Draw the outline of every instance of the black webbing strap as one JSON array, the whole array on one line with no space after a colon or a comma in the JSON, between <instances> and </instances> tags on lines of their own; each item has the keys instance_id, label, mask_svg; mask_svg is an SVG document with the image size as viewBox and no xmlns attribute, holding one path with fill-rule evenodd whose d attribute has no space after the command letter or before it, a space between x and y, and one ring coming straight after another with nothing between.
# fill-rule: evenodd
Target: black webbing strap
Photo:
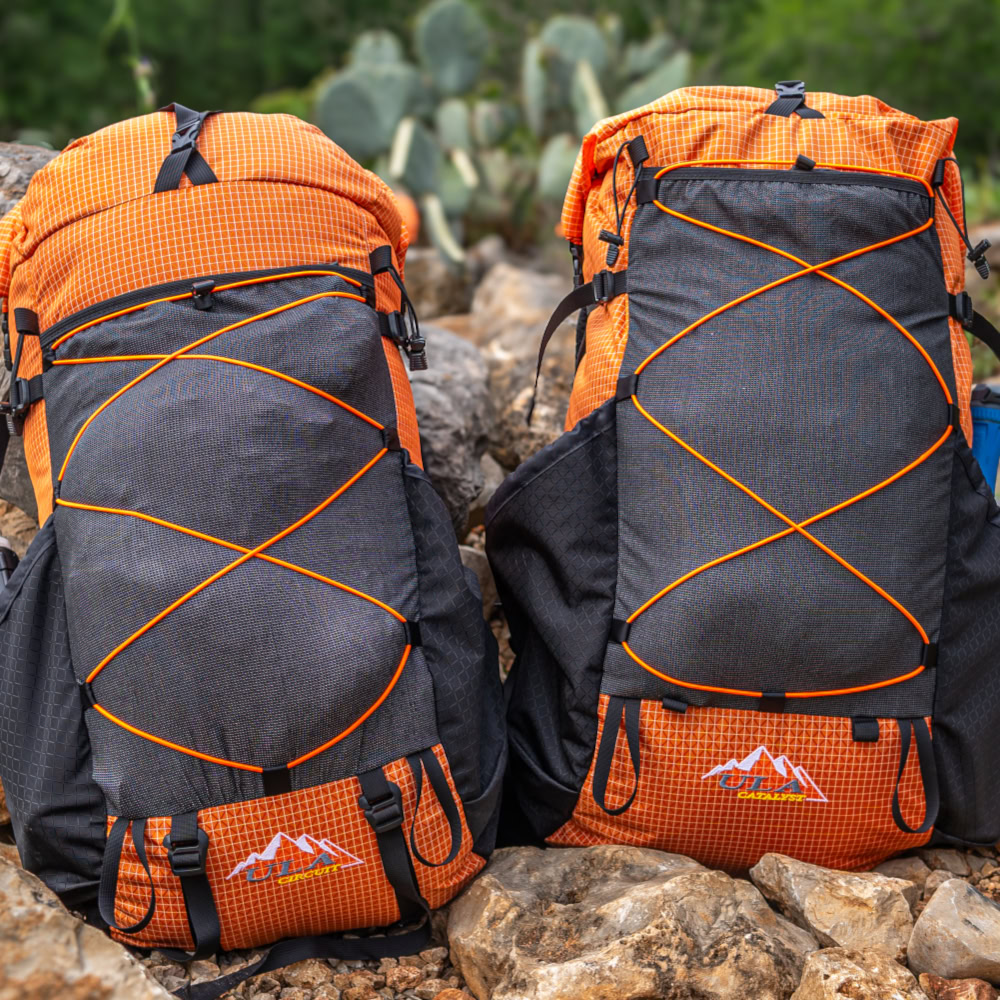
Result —
<instances>
[{"instance_id":1,"label":"black webbing strap","mask_svg":"<svg viewBox=\"0 0 1000 1000\"><path fill-rule=\"evenodd\" d=\"M145 819L130 820L120 816L114 821L106 843L99 886L98 905L100 916L108 926L124 934L136 934L147 926L155 913L156 903L155 889L145 849ZM125 837L130 824L136 853L149 881L150 895L148 909L142 918L134 924L123 926L118 923L115 916L115 902L121 856Z\"/></svg>"},{"instance_id":2,"label":"black webbing strap","mask_svg":"<svg viewBox=\"0 0 1000 1000\"><path fill-rule=\"evenodd\" d=\"M414 813L409 832L409 842L413 856L423 865L429 867L441 867L454 861L461 847L462 839L462 828L461 817L444 773L437 758L431 750L427 750L407 757L417 791ZM434 862L426 860L418 849L415 838L415 825L422 797L425 774L448 822L451 841L450 851L442 861Z\"/></svg>"},{"instance_id":3,"label":"black webbing strap","mask_svg":"<svg viewBox=\"0 0 1000 1000\"><path fill-rule=\"evenodd\" d=\"M896 719L901 740L899 769L892 797L892 816L898 828L906 834L924 834L932 828L937 818L940 803L938 779L930 731L925 719L921 717ZM915 736L921 777L924 792L925 804L924 819L919 827L913 829L903 819L899 802L899 787L909 756L911 744L911 734Z\"/></svg>"},{"instance_id":4,"label":"black webbing strap","mask_svg":"<svg viewBox=\"0 0 1000 1000\"><path fill-rule=\"evenodd\" d=\"M170 951L170 955L183 961L202 959L215 954L219 948L220 928L218 915L207 874L208 834L198 826L196 811L172 816L170 830L163 842L168 851L168 859L172 873L180 879L187 916L194 946L193 953Z\"/></svg>"},{"instance_id":5,"label":"black webbing strap","mask_svg":"<svg viewBox=\"0 0 1000 1000\"><path fill-rule=\"evenodd\" d=\"M378 960L385 958L416 954L428 947L431 937L430 923L426 920L418 929L386 936L349 938L333 935L286 939L271 946L256 963L212 981L187 986L174 993L183 1000L215 1000L247 979L309 959L337 959L349 961Z\"/></svg>"},{"instance_id":6,"label":"black webbing strap","mask_svg":"<svg viewBox=\"0 0 1000 1000\"><path fill-rule=\"evenodd\" d=\"M193 185L217 182L217 177L197 148L196 143L204 121L212 112L196 112L182 105L175 103L158 110L173 111L176 117L176 127L171 144L171 151L163 161L157 176L154 188L155 193L177 189L185 172Z\"/></svg>"},{"instance_id":7,"label":"black webbing strap","mask_svg":"<svg viewBox=\"0 0 1000 1000\"><path fill-rule=\"evenodd\" d=\"M964 291L956 295L949 294L949 314L960 322L963 328L990 348L1000 360L1000 331L986 318L974 309L971 297Z\"/></svg>"},{"instance_id":8,"label":"black webbing strap","mask_svg":"<svg viewBox=\"0 0 1000 1000\"><path fill-rule=\"evenodd\" d=\"M601 809L609 815L616 816L625 812L632 804L638 792L640 768L639 728L641 703L639 699L611 696L596 760L593 782L593 798ZM625 731L634 777L633 791L627 801L619 807L609 808L606 803L607 787L623 713L625 722Z\"/></svg>"},{"instance_id":9,"label":"black webbing strap","mask_svg":"<svg viewBox=\"0 0 1000 1000\"><path fill-rule=\"evenodd\" d=\"M375 833L385 875L395 893L402 922L410 922L429 915L429 907L420 893L402 828L403 824L402 796L399 787L387 780L382 769L378 768L357 776L363 790L358 803Z\"/></svg>"},{"instance_id":10,"label":"black webbing strap","mask_svg":"<svg viewBox=\"0 0 1000 1000\"><path fill-rule=\"evenodd\" d=\"M575 287L559 304L552 314L543 333L539 348L534 386L526 421L530 424L537 395L538 384L545 353L553 335L562 323L575 312L589 305L604 304L616 297L627 292L627 268L617 272L605 270L594 275L592 281ZM578 355L582 357L583 351Z\"/></svg>"},{"instance_id":11,"label":"black webbing strap","mask_svg":"<svg viewBox=\"0 0 1000 1000\"><path fill-rule=\"evenodd\" d=\"M767 108L765 113L770 115L790 117L794 112L803 118L826 118L822 113L805 105L806 90L804 81L781 81L775 84L777 99Z\"/></svg>"},{"instance_id":12,"label":"black webbing strap","mask_svg":"<svg viewBox=\"0 0 1000 1000\"><path fill-rule=\"evenodd\" d=\"M0 405L0 412L10 417L10 425L0 451L0 468L6 451L10 429L19 436L23 435L24 422L32 404L44 398L43 375L37 375L30 379L19 377L19 373L24 344L26 337L40 337L37 315L33 311L23 308L15 308L14 315L18 337L16 349L12 362L9 400Z\"/></svg>"}]
</instances>

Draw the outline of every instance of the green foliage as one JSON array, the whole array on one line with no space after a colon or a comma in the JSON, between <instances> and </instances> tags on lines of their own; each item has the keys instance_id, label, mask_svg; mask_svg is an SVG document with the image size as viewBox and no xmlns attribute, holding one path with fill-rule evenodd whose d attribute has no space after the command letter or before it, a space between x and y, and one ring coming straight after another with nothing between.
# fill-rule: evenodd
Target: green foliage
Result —
<instances>
[{"instance_id":1,"label":"green foliage","mask_svg":"<svg viewBox=\"0 0 1000 1000\"><path fill-rule=\"evenodd\" d=\"M436 0L423 9L417 18L414 37L416 50L423 67L433 80L435 88L442 94L453 95L463 93L474 85L482 68L483 60L489 46L489 33L485 23L476 10L463 0Z\"/></svg>"}]
</instances>

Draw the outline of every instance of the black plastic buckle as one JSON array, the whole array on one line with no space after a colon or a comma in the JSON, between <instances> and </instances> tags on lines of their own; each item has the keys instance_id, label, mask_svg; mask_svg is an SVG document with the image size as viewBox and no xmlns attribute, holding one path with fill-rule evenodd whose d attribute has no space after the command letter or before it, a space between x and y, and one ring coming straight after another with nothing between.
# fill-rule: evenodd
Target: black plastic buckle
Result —
<instances>
[{"instance_id":1,"label":"black plastic buckle","mask_svg":"<svg viewBox=\"0 0 1000 1000\"><path fill-rule=\"evenodd\" d=\"M376 834L382 834L398 828L403 824L402 796L399 787L389 782L390 792L388 796L370 803L364 794L359 797L358 802L363 811L366 818Z\"/></svg>"},{"instance_id":2,"label":"black plastic buckle","mask_svg":"<svg viewBox=\"0 0 1000 1000\"><path fill-rule=\"evenodd\" d=\"M954 296L956 318L964 329L971 330L974 324L974 305L971 297L967 292L963 291Z\"/></svg>"},{"instance_id":3,"label":"black plastic buckle","mask_svg":"<svg viewBox=\"0 0 1000 1000\"><path fill-rule=\"evenodd\" d=\"M573 282L574 288L580 287L583 283L583 246L579 244L571 243L569 245L573 266Z\"/></svg>"},{"instance_id":4,"label":"black plastic buckle","mask_svg":"<svg viewBox=\"0 0 1000 1000\"><path fill-rule=\"evenodd\" d=\"M173 874L179 877L187 877L205 874L209 839L205 831L198 828L197 841L185 841L181 843L172 843L169 832L162 841L168 852L168 860Z\"/></svg>"},{"instance_id":5,"label":"black plastic buckle","mask_svg":"<svg viewBox=\"0 0 1000 1000\"><path fill-rule=\"evenodd\" d=\"M614 273L607 270L594 274L592 282L595 303L605 304L613 297L614 285Z\"/></svg>"},{"instance_id":6,"label":"black plastic buckle","mask_svg":"<svg viewBox=\"0 0 1000 1000\"><path fill-rule=\"evenodd\" d=\"M800 97L805 98L806 90L804 81L780 81L775 84L775 89L776 93L779 98L792 97Z\"/></svg>"},{"instance_id":7,"label":"black plastic buckle","mask_svg":"<svg viewBox=\"0 0 1000 1000\"><path fill-rule=\"evenodd\" d=\"M203 115L199 114L194 120L176 129L171 142L171 152L176 152L195 147L204 119Z\"/></svg>"},{"instance_id":8,"label":"black plastic buckle","mask_svg":"<svg viewBox=\"0 0 1000 1000\"><path fill-rule=\"evenodd\" d=\"M18 436L23 436L24 420L31 406L29 381L21 377L11 380L9 395L9 402L0 403L0 412L9 417L11 429Z\"/></svg>"},{"instance_id":9,"label":"black plastic buckle","mask_svg":"<svg viewBox=\"0 0 1000 1000\"><path fill-rule=\"evenodd\" d=\"M3 344L3 358L5 367L8 371L12 371L13 367L13 363L10 344L8 313L5 306L0 314L0 330L2 330Z\"/></svg>"},{"instance_id":10,"label":"black plastic buckle","mask_svg":"<svg viewBox=\"0 0 1000 1000\"><path fill-rule=\"evenodd\" d=\"M402 314L399 310L385 314L386 335L390 337L397 345L405 347L408 341L408 332L406 328Z\"/></svg>"}]
</instances>

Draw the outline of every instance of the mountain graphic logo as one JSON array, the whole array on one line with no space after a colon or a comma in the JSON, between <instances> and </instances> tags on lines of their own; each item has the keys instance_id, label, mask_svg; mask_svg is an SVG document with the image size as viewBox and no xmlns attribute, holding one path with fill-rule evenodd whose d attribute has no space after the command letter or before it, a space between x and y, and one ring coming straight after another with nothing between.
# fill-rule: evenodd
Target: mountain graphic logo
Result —
<instances>
[{"instance_id":1,"label":"mountain graphic logo","mask_svg":"<svg viewBox=\"0 0 1000 1000\"><path fill-rule=\"evenodd\" d=\"M286 885L333 873L345 868L363 865L364 861L328 839L317 839L307 833L294 837L279 831L261 852L250 852L245 860L239 863L227 877L228 881L242 874L248 883L257 884L273 879L280 885Z\"/></svg>"},{"instance_id":2,"label":"mountain graphic logo","mask_svg":"<svg viewBox=\"0 0 1000 1000\"><path fill-rule=\"evenodd\" d=\"M729 792L736 792L738 799L779 802L806 802L827 803L828 799L804 767L794 765L786 755L775 757L762 744L742 759L733 758L713 768L702 776L702 780L717 778L719 787Z\"/></svg>"}]
</instances>

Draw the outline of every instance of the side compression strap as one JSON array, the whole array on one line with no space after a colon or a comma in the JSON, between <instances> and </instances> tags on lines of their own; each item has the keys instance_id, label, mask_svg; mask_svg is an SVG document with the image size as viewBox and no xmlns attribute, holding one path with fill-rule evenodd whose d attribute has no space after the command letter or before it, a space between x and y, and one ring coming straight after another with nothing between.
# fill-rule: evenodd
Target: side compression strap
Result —
<instances>
[{"instance_id":1,"label":"side compression strap","mask_svg":"<svg viewBox=\"0 0 1000 1000\"><path fill-rule=\"evenodd\" d=\"M99 887L98 904L100 915L108 926L124 934L136 934L147 926L155 913L156 903L155 888L150 871L145 848L145 819L130 820L120 816L114 821L106 843ZM148 909L142 918L134 924L123 926L117 922L115 914L115 902L120 862L125 836L130 824L136 853L149 881L150 895Z\"/></svg>"},{"instance_id":2,"label":"side compression strap","mask_svg":"<svg viewBox=\"0 0 1000 1000\"><path fill-rule=\"evenodd\" d=\"M900 830L908 834L924 834L932 828L937 818L940 803L938 779L931 737L926 720L922 717L897 719L901 740L900 763L891 803L893 819ZM915 736L921 777L925 799L925 809L924 818L919 827L912 828L903 819L899 801L899 786L909 757L911 742L911 733Z\"/></svg>"},{"instance_id":3,"label":"side compression strap","mask_svg":"<svg viewBox=\"0 0 1000 1000\"><path fill-rule=\"evenodd\" d=\"M443 771L437 758L431 750L426 750L418 754L409 756L407 760L414 778L417 795L413 818L409 832L409 842L412 854L423 866L435 868L450 864L458 855L462 841L462 831L461 818L455 800ZM448 822L451 840L450 852L442 861L434 862L426 860L418 849L415 838L415 826L423 791L425 773Z\"/></svg>"},{"instance_id":4,"label":"side compression strap","mask_svg":"<svg viewBox=\"0 0 1000 1000\"><path fill-rule=\"evenodd\" d=\"M963 328L991 349L1000 360L1000 332L986 317L974 310L971 297L965 291L957 295L949 295L949 314L960 322Z\"/></svg>"},{"instance_id":5,"label":"side compression strap","mask_svg":"<svg viewBox=\"0 0 1000 1000\"><path fill-rule=\"evenodd\" d=\"M597 304L605 304L617 296L627 292L627 268L617 272L604 270L594 275L592 281L575 287L560 303L553 312L542 335L538 355L534 387L526 421L530 424L537 395L538 384L545 353L552 337L558 328L570 315L587 306ZM578 362L585 351L578 348Z\"/></svg>"},{"instance_id":6,"label":"side compression strap","mask_svg":"<svg viewBox=\"0 0 1000 1000\"><path fill-rule=\"evenodd\" d=\"M378 768L357 776L363 791L357 802L375 833L385 874L395 893L402 923L425 917L429 918L429 907L420 892L402 829L403 822L402 797L399 787L387 780L382 769Z\"/></svg>"},{"instance_id":7,"label":"side compression strap","mask_svg":"<svg viewBox=\"0 0 1000 1000\"><path fill-rule=\"evenodd\" d=\"M595 801L607 815L616 816L622 814L632 805L638 791L640 767L639 730L641 703L639 699L613 696L609 700L609 704L595 766L593 782L593 796ZM633 791L627 801L619 807L609 808L606 802L606 793L623 713L625 721L625 731L634 777Z\"/></svg>"},{"instance_id":8,"label":"side compression strap","mask_svg":"<svg viewBox=\"0 0 1000 1000\"><path fill-rule=\"evenodd\" d=\"M155 182L154 193L177 189L185 172L193 185L217 182L217 177L195 145L205 119L214 112L196 112L182 105L175 103L158 110L173 111L176 117L176 129L171 141L171 151L163 161Z\"/></svg>"},{"instance_id":9,"label":"side compression strap","mask_svg":"<svg viewBox=\"0 0 1000 1000\"><path fill-rule=\"evenodd\" d=\"M220 924L207 873L208 834L198 826L196 811L172 816L170 831L163 842L168 851L168 859L172 873L180 879L187 916L194 946L193 954L171 951L171 956L183 961L206 958L218 952L220 937Z\"/></svg>"}]
</instances>

